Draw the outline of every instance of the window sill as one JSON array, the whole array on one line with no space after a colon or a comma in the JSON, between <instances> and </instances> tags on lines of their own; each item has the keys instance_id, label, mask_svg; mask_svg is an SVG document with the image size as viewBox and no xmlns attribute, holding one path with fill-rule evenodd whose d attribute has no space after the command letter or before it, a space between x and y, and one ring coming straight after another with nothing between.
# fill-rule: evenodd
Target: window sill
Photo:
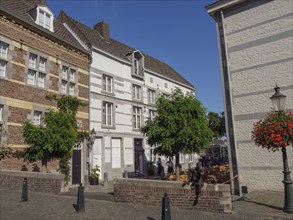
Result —
<instances>
[{"instance_id":1,"label":"window sill","mask_svg":"<svg viewBox=\"0 0 293 220\"><path fill-rule=\"evenodd\" d=\"M116 128L116 126L112 126L102 125L101 128L104 129L108 129L115 130Z\"/></svg>"},{"instance_id":2,"label":"window sill","mask_svg":"<svg viewBox=\"0 0 293 220\"><path fill-rule=\"evenodd\" d=\"M108 92L104 90L101 90L101 93L106 95L113 96L114 98L115 94L112 92Z\"/></svg>"},{"instance_id":3,"label":"window sill","mask_svg":"<svg viewBox=\"0 0 293 220\"><path fill-rule=\"evenodd\" d=\"M144 80L144 75L137 75L132 73L131 76L135 78L137 78L143 80Z\"/></svg>"}]
</instances>

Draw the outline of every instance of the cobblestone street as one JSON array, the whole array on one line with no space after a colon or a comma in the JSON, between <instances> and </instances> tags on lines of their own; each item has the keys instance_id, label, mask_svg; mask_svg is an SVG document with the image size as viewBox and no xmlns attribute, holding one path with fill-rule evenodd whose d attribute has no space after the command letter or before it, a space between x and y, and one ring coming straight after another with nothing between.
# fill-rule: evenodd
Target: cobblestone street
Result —
<instances>
[{"instance_id":1,"label":"cobblestone street","mask_svg":"<svg viewBox=\"0 0 293 220\"><path fill-rule=\"evenodd\" d=\"M157 220L161 219L161 207L148 206L139 204L121 203L112 202L111 199L112 196L106 192L85 192L85 213L77 213L72 205L77 203L76 191L60 195L55 195L36 193L29 193L29 197L27 202L20 202L21 192L19 191L0 190L1 201L0 216L0 220L19 219L26 219L30 220L37 219L93 219L129 219L127 220L136 219ZM293 219L293 215L286 214L282 210L281 194L278 192L269 195L270 200L264 196L262 197L258 194L248 195L246 201L239 199L233 203L233 214L212 213L195 211L180 210L176 208L171 208L171 219L197 219L201 220L210 219L224 219L222 220L237 219L241 220L244 219ZM255 200L256 197L261 200L266 200L266 204ZM275 203L274 207L271 203Z\"/></svg>"}]
</instances>

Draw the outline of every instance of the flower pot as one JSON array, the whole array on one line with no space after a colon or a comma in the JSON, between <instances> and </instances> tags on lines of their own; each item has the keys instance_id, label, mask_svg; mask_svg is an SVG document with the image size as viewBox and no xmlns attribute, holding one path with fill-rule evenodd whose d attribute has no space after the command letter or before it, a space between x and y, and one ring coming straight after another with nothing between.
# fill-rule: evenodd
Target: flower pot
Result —
<instances>
[{"instance_id":1,"label":"flower pot","mask_svg":"<svg viewBox=\"0 0 293 220\"><path fill-rule=\"evenodd\" d=\"M99 179L97 178L90 178L90 185L98 185L99 183Z\"/></svg>"}]
</instances>

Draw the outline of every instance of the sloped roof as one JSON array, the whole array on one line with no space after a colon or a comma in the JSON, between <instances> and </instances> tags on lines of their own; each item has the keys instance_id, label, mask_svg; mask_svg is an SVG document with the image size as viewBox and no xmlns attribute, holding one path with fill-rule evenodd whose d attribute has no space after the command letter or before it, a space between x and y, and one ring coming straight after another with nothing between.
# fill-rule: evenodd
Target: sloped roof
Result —
<instances>
[{"instance_id":1,"label":"sloped roof","mask_svg":"<svg viewBox=\"0 0 293 220\"><path fill-rule=\"evenodd\" d=\"M56 20L54 20L54 33L36 24L35 22L28 12L38 6L47 6L46 1L44 0L0 0L0 15L4 15L19 22L24 26L53 40L57 41L67 47L75 49L83 53L90 55L90 52L84 49L80 44L64 26L63 24Z\"/></svg>"},{"instance_id":2,"label":"sloped roof","mask_svg":"<svg viewBox=\"0 0 293 220\"><path fill-rule=\"evenodd\" d=\"M57 19L58 20L63 23L64 22L72 29L85 44L89 46L93 46L112 55L128 62L130 61L126 58L126 54L132 53L133 51L137 50L111 38L105 40L100 34L97 30L93 29L70 17L63 11L61 11ZM184 78L171 67L165 63L144 53L143 54L144 56L145 68L166 77L176 81L189 87L195 88L194 86Z\"/></svg>"}]
</instances>

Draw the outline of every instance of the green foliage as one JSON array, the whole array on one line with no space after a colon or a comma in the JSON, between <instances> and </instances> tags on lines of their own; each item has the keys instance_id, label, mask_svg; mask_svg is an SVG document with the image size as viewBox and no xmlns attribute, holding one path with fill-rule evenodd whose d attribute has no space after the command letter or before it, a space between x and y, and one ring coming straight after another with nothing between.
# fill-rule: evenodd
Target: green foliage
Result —
<instances>
[{"instance_id":1,"label":"green foliage","mask_svg":"<svg viewBox=\"0 0 293 220\"><path fill-rule=\"evenodd\" d=\"M91 169L90 178L95 179L99 179L99 176L100 168L97 164L95 167Z\"/></svg>"},{"instance_id":2,"label":"green foliage","mask_svg":"<svg viewBox=\"0 0 293 220\"><path fill-rule=\"evenodd\" d=\"M222 114L220 115L217 113L213 112L209 112L208 115L208 126L213 132L213 139L218 139L224 136L226 131L225 126L225 121L224 112L220 113Z\"/></svg>"},{"instance_id":3,"label":"green foliage","mask_svg":"<svg viewBox=\"0 0 293 220\"><path fill-rule=\"evenodd\" d=\"M7 146L4 146L0 148L0 161L6 158L10 158L12 154L12 150L11 148Z\"/></svg>"},{"instance_id":4,"label":"green foliage","mask_svg":"<svg viewBox=\"0 0 293 220\"><path fill-rule=\"evenodd\" d=\"M34 126L31 121L25 121L23 125L23 134L24 140L29 146L24 152L15 151L15 156L22 158L26 161L33 162L40 160L46 165L47 161L55 158L59 159L59 169L65 176L65 181L68 182L70 178L70 169L69 160L71 156L72 149L77 139L78 135L76 124L76 115L78 108L81 103L76 97L64 96L58 99L54 95L48 98L57 100L57 104L58 110L49 109L42 118L41 126Z\"/></svg>"},{"instance_id":5,"label":"green foliage","mask_svg":"<svg viewBox=\"0 0 293 220\"><path fill-rule=\"evenodd\" d=\"M197 152L210 145L210 143L212 136L212 132L208 127L208 123L205 109L199 101L194 97L193 93L187 93L185 96L180 89L176 89L169 96L161 96L156 100L157 114L153 119L149 118L146 122L145 126L140 131L147 136L149 145L157 145L155 152L161 155L170 156L176 155L176 159L180 152L186 154Z\"/></svg>"}]
</instances>

